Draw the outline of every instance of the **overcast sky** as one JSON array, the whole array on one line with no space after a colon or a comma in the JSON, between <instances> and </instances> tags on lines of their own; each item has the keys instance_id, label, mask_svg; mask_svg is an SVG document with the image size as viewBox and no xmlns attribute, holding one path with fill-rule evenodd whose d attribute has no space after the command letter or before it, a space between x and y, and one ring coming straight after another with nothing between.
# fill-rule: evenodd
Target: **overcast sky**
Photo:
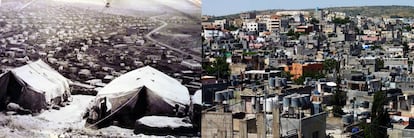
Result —
<instances>
[{"instance_id":1,"label":"overcast sky","mask_svg":"<svg viewBox=\"0 0 414 138\"><path fill-rule=\"evenodd\" d=\"M405 5L414 6L414 0L202 0L202 9L203 15L216 15L216 16L232 14L247 11L257 10L276 9L298 9L315 8L317 7L322 8L328 7L351 6L364 6L387 5Z\"/></svg>"},{"instance_id":2,"label":"overcast sky","mask_svg":"<svg viewBox=\"0 0 414 138\"><path fill-rule=\"evenodd\" d=\"M143 11L146 10L158 10L156 11L162 10L161 7L162 9L164 5L169 6L180 11L187 12L191 12L195 10L201 11L199 7L192 3L192 2L196 3L192 0L56 0L58 1L69 2L86 3L100 5L104 6L107 2L110 3L111 7L135 9ZM8 0L11 1L13 0Z\"/></svg>"}]
</instances>

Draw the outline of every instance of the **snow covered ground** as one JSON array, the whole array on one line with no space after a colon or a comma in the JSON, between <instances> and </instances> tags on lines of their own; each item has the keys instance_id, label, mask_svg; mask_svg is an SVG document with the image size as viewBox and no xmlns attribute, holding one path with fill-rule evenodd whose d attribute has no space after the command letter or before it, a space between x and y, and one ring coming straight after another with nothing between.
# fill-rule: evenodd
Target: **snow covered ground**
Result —
<instances>
[{"instance_id":1,"label":"snow covered ground","mask_svg":"<svg viewBox=\"0 0 414 138\"><path fill-rule=\"evenodd\" d=\"M136 135L134 134L132 129L126 129L115 126L104 128L98 130L90 129L84 127L85 120L82 119L82 114L88 106L89 102L95 97L93 96L77 95L72 95L72 102L68 105L57 110L50 109L45 111L40 114L35 116L29 115L7 115L3 113L0 113L0 138L15 138L38 137L51 137L55 138L60 137L130 137L155 138L160 136L147 136L142 134Z\"/></svg>"},{"instance_id":2,"label":"snow covered ground","mask_svg":"<svg viewBox=\"0 0 414 138\"><path fill-rule=\"evenodd\" d=\"M150 127L164 127L177 128L182 126L185 127L191 127L192 125L191 123L187 122L184 121L183 118L170 117L160 116L147 116L140 119L139 118L139 122L146 125Z\"/></svg>"}]
</instances>

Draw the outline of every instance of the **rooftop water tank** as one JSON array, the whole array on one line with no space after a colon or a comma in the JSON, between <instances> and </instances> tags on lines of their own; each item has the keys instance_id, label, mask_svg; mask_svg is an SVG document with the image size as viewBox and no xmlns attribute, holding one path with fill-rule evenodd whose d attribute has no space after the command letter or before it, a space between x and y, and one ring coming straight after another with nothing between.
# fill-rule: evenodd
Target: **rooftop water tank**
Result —
<instances>
[{"instance_id":1,"label":"rooftop water tank","mask_svg":"<svg viewBox=\"0 0 414 138\"><path fill-rule=\"evenodd\" d=\"M306 101L306 96L304 95L300 95L300 99L301 107L304 108L308 106L307 99Z\"/></svg>"},{"instance_id":2,"label":"rooftop water tank","mask_svg":"<svg viewBox=\"0 0 414 138\"><path fill-rule=\"evenodd\" d=\"M291 107L301 107L301 97L299 96L294 96L296 97L292 97L291 102Z\"/></svg>"},{"instance_id":3,"label":"rooftop water tank","mask_svg":"<svg viewBox=\"0 0 414 138\"><path fill-rule=\"evenodd\" d=\"M322 111L321 102L313 102L312 104L313 106L311 112L312 115L320 113Z\"/></svg>"},{"instance_id":4,"label":"rooftop water tank","mask_svg":"<svg viewBox=\"0 0 414 138\"><path fill-rule=\"evenodd\" d=\"M269 87L274 88L275 86L275 78L269 78Z\"/></svg>"},{"instance_id":5,"label":"rooftop water tank","mask_svg":"<svg viewBox=\"0 0 414 138\"><path fill-rule=\"evenodd\" d=\"M310 99L310 94L304 94L302 95L305 101L306 105L310 105L311 104Z\"/></svg>"},{"instance_id":6,"label":"rooftop water tank","mask_svg":"<svg viewBox=\"0 0 414 138\"><path fill-rule=\"evenodd\" d=\"M289 107L291 102L291 96L288 95L288 96L283 97L283 107Z\"/></svg>"},{"instance_id":7,"label":"rooftop water tank","mask_svg":"<svg viewBox=\"0 0 414 138\"><path fill-rule=\"evenodd\" d=\"M346 125L352 124L353 120L353 115L349 114L345 115L343 115L342 118L342 122Z\"/></svg>"},{"instance_id":8,"label":"rooftop water tank","mask_svg":"<svg viewBox=\"0 0 414 138\"><path fill-rule=\"evenodd\" d=\"M262 105L264 110L267 112L272 112L272 108L273 108L277 101L278 100L273 98L269 98L265 100L266 104L266 108L264 103L263 105Z\"/></svg>"},{"instance_id":9,"label":"rooftop water tank","mask_svg":"<svg viewBox=\"0 0 414 138\"><path fill-rule=\"evenodd\" d=\"M281 85L283 86L287 86L287 78L281 78Z\"/></svg>"},{"instance_id":10,"label":"rooftop water tank","mask_svg":"<svg viewBox=\"0 0 414 138\"><path fill-rule=\"evenodd\" d=\"M275 87L281 87L282 85L281 78L275 78Z\"/></svg>"},{"instance_id":11,"label":"rooftop water tank","mask_svg":"<svg viewBox=\"0 0 414 138\"><path fill-rule=\"evenodd\" d=\"M216 102L220 102L223 101L223 97L221 93L215 93L215 97L214 101Z\"/></svg>"}]
</instances>

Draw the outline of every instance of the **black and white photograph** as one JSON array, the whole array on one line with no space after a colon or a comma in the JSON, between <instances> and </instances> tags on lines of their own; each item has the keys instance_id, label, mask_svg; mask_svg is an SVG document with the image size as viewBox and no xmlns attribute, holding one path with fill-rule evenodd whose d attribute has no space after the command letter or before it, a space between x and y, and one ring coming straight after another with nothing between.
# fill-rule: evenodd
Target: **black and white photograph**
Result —
<instances>
[{"instance_id":1,"label":"black and white photograph","mask_svg":"<svg viewBox=\"0 0 414 138\"><path fill-rule=\"evenodd\" d=\"M201 59L201 0L0 0L0 137L12 138L39 137L176 137L200 137L201 115L201 85L200 76L202 72Z\"/></svg>"}]
</instances>

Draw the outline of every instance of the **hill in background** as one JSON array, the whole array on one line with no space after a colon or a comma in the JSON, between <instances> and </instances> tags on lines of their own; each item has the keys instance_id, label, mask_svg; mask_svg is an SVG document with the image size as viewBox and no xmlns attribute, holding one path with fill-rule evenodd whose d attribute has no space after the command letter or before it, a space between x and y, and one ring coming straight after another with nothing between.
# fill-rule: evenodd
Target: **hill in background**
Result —
<instances>
[{"instance_id":1,"label":"hill in background","mask_svg":"<svg viewBox=\"0 0 414 138\"><path fill-rule=\"evenodd\" d=\"M328 10L342 12L344 12L351 16L354 16L359 14L364 16L375 17L401 17L410 18L414 17L414 7L412 6L364 6L360 7L343 7L325 8Z\"/></svg>"},{"instance_id":2,"label":"hill in background","mask_svg":"<svg viewBox=\"0 0 414 138\"><path fill-rule=\"evenodd\" d=\"M324 8L322 9L327 10L339 12L344 12L348 15L353 16L359 15L371 17L397 17L414 18L414 7L412 6L400 6L393 5L389 6L366 6L344 7L336 7ZM279 11L286 11L288 10L280 9L269 9L271 10L251 11L248 12L255 12L258 14L268 14L275 13ZM238 18L240 14L228 14L230 15L221 16L217 16L216 19L228 18L232 19L233 18ZM316 9L299 9L297 10L309 11L312 16L315 10Z\"/></svg>"}]
</instances>

